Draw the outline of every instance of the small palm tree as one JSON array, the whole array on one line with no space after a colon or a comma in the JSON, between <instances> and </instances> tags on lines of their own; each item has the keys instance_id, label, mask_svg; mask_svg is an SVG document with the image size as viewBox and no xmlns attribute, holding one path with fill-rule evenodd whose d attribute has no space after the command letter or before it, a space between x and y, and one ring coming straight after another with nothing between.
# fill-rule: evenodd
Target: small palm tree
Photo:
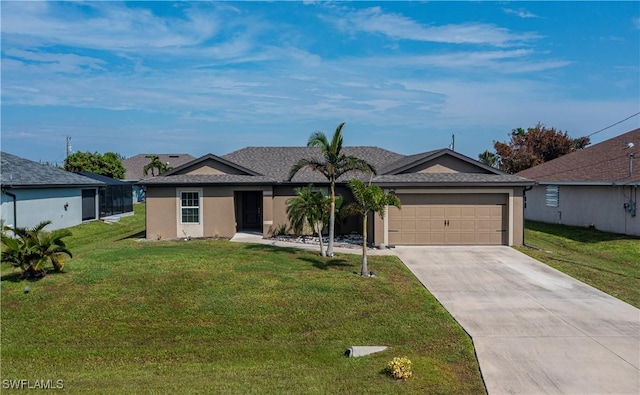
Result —
<instances>
[{"instance_id":1,"label":"small palm tree","mask_svg":"<svg viewBox=\"0 0 640 395\"><path fill-rule=\"evenodd\" d=\"M311 135L307 144L308 147L319 147L323 156L323 160L313 159L301 159L293 165L289 173L289 181L300 171L304 169L310 169L318 172L325 176L330 184L329 235L329 241L327 249L327 256L333 256L333 251L335 224L335 209L336 203L335 186L336 182L341 176L350 171L358 171L369 172L376 174L375 168L370 164L364 160L351 156L345 155L342 151L343 140L342 133L344 122L337 126L330 143L325 134L321 132L316 132Z\"/></svg>"},{"instance_id":2,"label":"small palm tree","mask_svg":"<svg viewBox=\"0 0 640 395\"><path fill-rule=\"evenodd\" d=\"M51 232L44 231L44 228L52 222L50 221L44 221L32 228L4 228L5 231L12 231L16 238L10 237L4 231L1 236L2 248L2 261L10 264L21 269L24 278L35 278L44 276L46 273L46 264L51 263L55 271L62 271L64 267L65 255L72 257L71 252L67 249L63 238L71 235L70 231L66 229L62 229Z\"/></svg>"},{"instance_id":3,"label":"small palm tree","mask_svg":"<svg viewBox=\"0 0 640 395\"><path fill-rule=\"evenodd\" d=\"M367 257L367 217L370 212L377 213L383 218L385 214L387 206L394 206L401 209L401 203L398 197L392 194L386 193L377 185L367 185L357 179L351 179L348 184L356 201L347 206L348 210L351 214L361 215L363 219L362 228L363 238L362 263L361 276L368 276Z\"/></svg>"},{"instance_id":4,"label":"small palm tree","mask_svg":"<svg viewBox=\"0 0 640 395\"><path fill-rule=\"evenodd\" d=\"M325 224L329 206L329 200L319 191L313 191L312 184L305 187L294 189L295 197L291 198L286 201L286 208L291 227L296 234L301 234L306 223L317 233L320 240L320 252L321 256L325 256L323 244L322 231Z\"/></svg>"},{"instance_id":5,"label":"small palm tree","mask_svg":"<svg viewBox=\"0 0 640 395\"><path fill-rule=\"evenodd\" d=\"M157 170L159 175L163 173L172 169L168 163L161 162L157 155L147 155L146 157L150 159L149 163L143 167L143 173L146 177L151 170L151 176L155 176L154 170Z\"/></svg>"},{"instance_id":6,"label":"small palm tree","mask_svg":"<svg viewBox=\"0 0 640 395\"><path fill-rule=\"evenodd\" d=\"M485 150L485 151L478 155L478 157L479 161L489 166L498 168L498 157L495 153L488 150Z\"/></svg>"}]
</instances>

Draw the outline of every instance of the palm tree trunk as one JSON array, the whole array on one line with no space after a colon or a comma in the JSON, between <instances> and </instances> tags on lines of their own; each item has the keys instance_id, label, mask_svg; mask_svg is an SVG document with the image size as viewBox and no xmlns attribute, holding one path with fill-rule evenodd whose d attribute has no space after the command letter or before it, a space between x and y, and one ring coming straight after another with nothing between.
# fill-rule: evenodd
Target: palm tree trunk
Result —
<instances>
[{"instance_id":1,"label":"palm tree trunk","mask_svg":"<svg viewBox=\"0 0 640 395\"><path fill-rule=\"evenodd\" d=\"M323 244L322 229L323 223L324 222L320 221L316 223L317 235L318 233L320 248L320 252L321 256L326 257Z\"/></svg>"},{"instance_id":2,"label":"palm tree trunk","mask_svg":"<svg viewBox=\"0 0 640 395\"><path fill-rule=\"evenodd\" d=\"M362 263L361 276L367 276L369 275L368 271L367 260L367 214L366 214L364 215L363 216L363 229L362 233L363 235L362 258Z\"/></svg>"},{"instance_id":3,"label":"palm tree trunk","mask_svg":"<svg viewBox=\"0 0 640 395\"><path fill-rule=\"evenodd\" d=\"M327 256L332 257L334 254L334 239L335 217L335 183L333 180L330 185L331 190L330 193L330 201L329 234L329 240L327 250Z\"/></svg>"}]
</instances>

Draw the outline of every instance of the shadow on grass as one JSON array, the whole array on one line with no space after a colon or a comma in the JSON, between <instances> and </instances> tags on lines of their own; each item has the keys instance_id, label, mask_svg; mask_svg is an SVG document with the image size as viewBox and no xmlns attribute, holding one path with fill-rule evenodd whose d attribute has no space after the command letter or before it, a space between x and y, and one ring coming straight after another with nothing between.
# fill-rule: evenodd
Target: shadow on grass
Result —
<instances>
[{"instance_id":1,"label":"shadow on grass","mask_svg":"<svg viewBox=\"0 0 640 395\"><path fill-rule=\"evenodd\" d=\"M258 251L271 252L282 253L295 254L304 250L290 247L284 247L272 245L259 244L251 243L245 243L243 245L245 249L253 251Z\"/></svg>"},{"instance_id":2,"label":"shadow on grass","mask_svg":"<svg viewBox=\"0 0 640 395\"><path fill-rule=\"evenodd\" d=\"M331 267L353 267L353 264L343 259L337 258L325 258L317 257L319 258L311 257L304 256L299 258L300 260L311 263L315 267L322 270L327 270Z\"/></svg>"},{"instance_id":3,"label":"shadow on grass","mask_svg":"<svg viewBox=\"0 0 640 395\"><path fill-rule=\"evenodd\" d=\"M116 241L119 241L129 239L142 239L146 238L146 231L144 230L139 232L138 232L123 236L123 237L116 239Z\"/></svg>"},{"instance_id":4,"label":"shadow on grass","mask_svg":"<svg viewBox=\"0 0 640 395\"><path fill-rule=\"evenodd\" d=\"M640 237L614 233L604 232L596 229L566 225L550 224L532 221L525 221L525 227L529 230L536 231L584 243L594 243L618 240L636 240L640 241Z\"/></svg>"},{"instance_id":5,"label":"shadow on grass","mask_svg":"<svg viewBox=\"0 0 640 395\"><path fill-rule=\"evenodd\" d=\"M0 283L5 281L17 283L25 281L28 282L37 282L50 275L58 275L65 274L65 271L56 271L51 268L47 268L44 275L40 275L36 277L32 277L26 278L22 276L22 273L18 272L13 272L5 274L0 277Z\"/></svg>"}]
</instances>

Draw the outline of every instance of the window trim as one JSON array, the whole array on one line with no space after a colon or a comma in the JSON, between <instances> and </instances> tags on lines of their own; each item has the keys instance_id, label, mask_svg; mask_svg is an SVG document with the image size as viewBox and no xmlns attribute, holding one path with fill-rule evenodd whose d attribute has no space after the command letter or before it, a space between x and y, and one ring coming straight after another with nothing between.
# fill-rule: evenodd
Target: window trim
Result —
<instances>
[{"instance_id":1,"label":"window trim","mask_svg":"<svg viewBox=\"0 0 640 395\"><path fill-rule=\"evenodd\" d=\"M180 224L189 225L197 225L201 223L201 192L196 190L180 190L179 193L180 210L179 212L180 220ZM197 222L184 222L184 209L197 209ZM196 198L190 200L197 202L197 206L183 206L183 195L188 193L195 194Z\"/></svg>"}]
</instances>

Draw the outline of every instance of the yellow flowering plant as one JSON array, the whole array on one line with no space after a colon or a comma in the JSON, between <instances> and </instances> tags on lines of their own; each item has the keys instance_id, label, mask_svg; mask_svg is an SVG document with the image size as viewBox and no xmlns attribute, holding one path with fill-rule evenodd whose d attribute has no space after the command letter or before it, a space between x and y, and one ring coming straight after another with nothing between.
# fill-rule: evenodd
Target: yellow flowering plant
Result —
<instances>
[{"instance_id":1,"label":"yellow flowering plant","mask_svg":"<svg viewBox=\"0 0 640 395\"><path fill-rule=\"evenodd\" d=\"M412 362L406 357L396 357L389 361L387 365L387 371L390 376L396 379L400 379L405 380L412 376L412 372L411 368Z\"/></svg>"}]
</instances>

